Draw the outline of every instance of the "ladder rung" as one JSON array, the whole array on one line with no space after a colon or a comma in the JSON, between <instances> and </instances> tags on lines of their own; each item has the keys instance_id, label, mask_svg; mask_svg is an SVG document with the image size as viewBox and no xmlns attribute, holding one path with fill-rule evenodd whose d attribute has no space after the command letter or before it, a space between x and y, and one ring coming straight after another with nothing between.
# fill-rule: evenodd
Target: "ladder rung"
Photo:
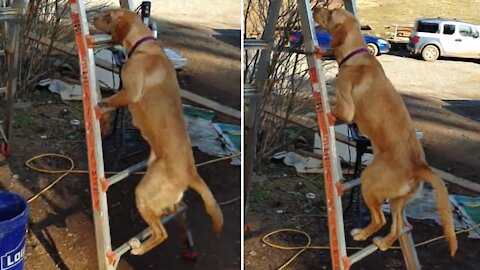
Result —
<instances>
[{"instance_id":1,"label":"ladder rung","mask_svg":"<svg viewBox=\"0 0 480 270\"><path fill-rule=\"evenodd\" d=\"M266 41L257 39L245 39L244 42L244 49L247 50L257 50L268 49L270 46Z\"/></svg>"},{"instance_id":2,"label":"ladder rung","mask_svg":"<svg viewBox=\"0 0 480 270\"><path fill-rule=\"evenodd\" d=\"M90 35L88 36L88 40L92 47L96 48L103 47L108 47L113 46L113 42L111 36L112 35L104 34L97 34L95 35Z\"/></svg>"},{"instance_id":3,"label":"ladder rung","mask_svg":"<svg viewBox=\"0 0 480 270\"><path fill-rule=\"evenodd\" d=\"M21 11L19 9L11 7L7 7L5 8L0 8L0 21L2 20L19 19L22 15Z\"/></svg>"},{"instance_id":4,"label":"ladder rung","mask_svg":"<svg viewBox=\"0 0 480 270\"><path fill-rule=\"evenodd\" d=\"M108 186L110 186L124 179L133 173L143 169L147 166L148 161L146 160L145 160L130 167L124 170L123 170L116 174L112 176L107 179Z\"/></svg>"},{"instance_id":5,"label":"ladder rung","mask_svg":"<svg viewBox=\"0 0 480 270\"><path fill-rule=\"evenodd\" d=\"M361 178L357 178L346 182L337 182L335 186L336 186L336 189L338 196L343 196L344 192L348 190L361 184Z\"/></svg>"},{"instance_id":6,"label":"ladder rung","mask_svg":"<svg viewBox=\"0 0 480 270\"><path fill-rule=\"evenodd\" d=\"M258 96L259 94L258 90L252 85L248 84L245 84L244 87L244 94L245 98L248 98Z\"/></svg>"},{"instance_id":7,"label":"ladder rung","mask_svg":"<svg viewBox=\"0 0 480 270\"><path fill-rule=\"evenodd\" d=\"M359 261L378 250L378 246L374 245L376 244L372 244L359 251L350 256L349 255L350 263L353 264ZM411 230L411 228L407 226L405 226L400 236L404 235L405 233L409 233Z\"/></svg>"},{"instance_id":8,"label":"ladder rung","mask_svg":"<svg viewBox=\"0 0 480 270\"><path fill-rule=\"evenodd\" d=\"M378 250L378 246L374 245L376 244L372 244L357 252L350 256L349 255L350 263L353 264L357 262Z\"/></svg>"},{"instance_id":9,"label":"ladder rung","mask_svg":"<svg viewBox=\"0 0 480 270\"><path fill-rule=\"evenodd\" d=\"M150 227L146 228L142 232L131 238L125 243L123 244L114 251L115 255L119 258L131 249L131 242L140 242L140 243L146 240L152 234L151 229ZM184 211L186 210L186 206L182 203L181 203L178 211L172 214L161 218L161 222L164 224L168 222L173 219L176 215L180 214Z\"/></svg>"},{"instance_id":10,"label":"ladder rung","mask_svg":"<svg viewBox=\"0 0 480 270\"><path fill-rule=\"evenodd\" d=\"M361 185L361 178L357 178L346 182L342 184L344 188L344 190L348 190L357 186Z\"/></svg>"}]
</instances>

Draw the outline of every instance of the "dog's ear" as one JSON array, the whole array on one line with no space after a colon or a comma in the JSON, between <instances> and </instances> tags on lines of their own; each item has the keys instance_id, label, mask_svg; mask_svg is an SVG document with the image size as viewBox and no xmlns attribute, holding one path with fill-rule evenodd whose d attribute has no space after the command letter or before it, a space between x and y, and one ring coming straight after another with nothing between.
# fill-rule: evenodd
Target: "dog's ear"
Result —
<instances>
[{"instance_id":1,"label":"dog's ear","mask_svg":"<svg viewBox=\"0 0 480 270\"><path fill-rule=\"evenodd\" d=\"M332 47L330 48L335 48L343 44L344 40L345 40L348 33L348 31L344 24L342 24L334 29L333 33L331 34L332 38L330 46Z\"/></svg>"},{"instance_id":2,"label":"dog's ear","mask_svg":"<svg viewBox=\"0 0 480 270\"><path fill-rule=\"evenodd\" d=\"M131 26L126 16L122 16L117 19L117 21L114 25L111 35L112 35L112 40L118 42L122 42L130 30Z\"/></svg>"}]
</instances>

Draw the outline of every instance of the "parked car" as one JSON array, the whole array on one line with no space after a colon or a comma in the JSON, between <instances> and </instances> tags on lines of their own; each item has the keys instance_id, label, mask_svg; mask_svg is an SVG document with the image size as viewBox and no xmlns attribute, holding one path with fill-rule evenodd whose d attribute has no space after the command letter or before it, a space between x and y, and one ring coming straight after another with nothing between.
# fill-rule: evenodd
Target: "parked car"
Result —
<instances>
[{"instance_id":1,"label":"parked car","mask_svg":"<svg viewBox=\"0 0 480 270\"><path fill-rule=\"evenodd\" d=\"M377 55L384 54L389 52L391 47L388 41L374 36L368 35L363 35L368 49L372 55ZM321 49L325 51L326 54L331 54L330 41L331 43L331 35L325 30L318 27L316 29L316 34L317 40ZM300 49L303 43L303 36L301 31L293 31L290 36L290 46L295 49Z\"/></svg>"},{"instance_id":2,"label":"parked car","mask_svg":"<svg viewBox=\"0 0 480 270\"><path fill-rule=\"evenodd\" d=\"M479 30L478 26L457 20L453 20L437 18L433 19L429 18L424 18L416 20L414 31L409 38L409 42L407 47L410 52L415 55L420 55L425 61L435 61L441 56L468 58L480 58L480 45Z\"/></svg>"}]
</instances>

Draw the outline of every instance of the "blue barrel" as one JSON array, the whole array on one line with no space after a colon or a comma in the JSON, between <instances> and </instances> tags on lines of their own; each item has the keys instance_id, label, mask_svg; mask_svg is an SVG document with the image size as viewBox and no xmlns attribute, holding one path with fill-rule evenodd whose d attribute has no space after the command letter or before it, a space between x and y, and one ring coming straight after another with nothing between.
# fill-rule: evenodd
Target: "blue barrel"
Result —
<instances>
[{"instance_id":1,"label":"blue barrel","mask_svg":"<svg viewBox=\"0 0 480 270\"><path fill-rule=\"evenodd\" d=\"M28 216L28 208L26 200L17 194L8 192L0 192L0 255L1 261L0 266L0 270L20 270L24 269L25 245Z\"/></svg>"}]
</instances>

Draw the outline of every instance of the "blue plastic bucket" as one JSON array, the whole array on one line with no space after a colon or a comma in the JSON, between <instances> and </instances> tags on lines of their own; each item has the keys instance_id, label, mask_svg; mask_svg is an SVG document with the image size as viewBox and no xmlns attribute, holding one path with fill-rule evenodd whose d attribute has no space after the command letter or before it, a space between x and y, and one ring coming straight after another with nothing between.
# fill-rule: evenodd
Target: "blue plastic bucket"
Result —
<instances>
[{"instance_id":1,"label":"blue plastic bucket","mask_svg":"<svg viewBox=\"0 0 480 270\"><path fill-rule=\"evenodd\" d=\"M20 270L24 269L25 245L28 215L28 208L26 200L22 197L14 193L0 191L0 260L1 258L0 266L0 270Z\"/></svg>"}]
</instances>

